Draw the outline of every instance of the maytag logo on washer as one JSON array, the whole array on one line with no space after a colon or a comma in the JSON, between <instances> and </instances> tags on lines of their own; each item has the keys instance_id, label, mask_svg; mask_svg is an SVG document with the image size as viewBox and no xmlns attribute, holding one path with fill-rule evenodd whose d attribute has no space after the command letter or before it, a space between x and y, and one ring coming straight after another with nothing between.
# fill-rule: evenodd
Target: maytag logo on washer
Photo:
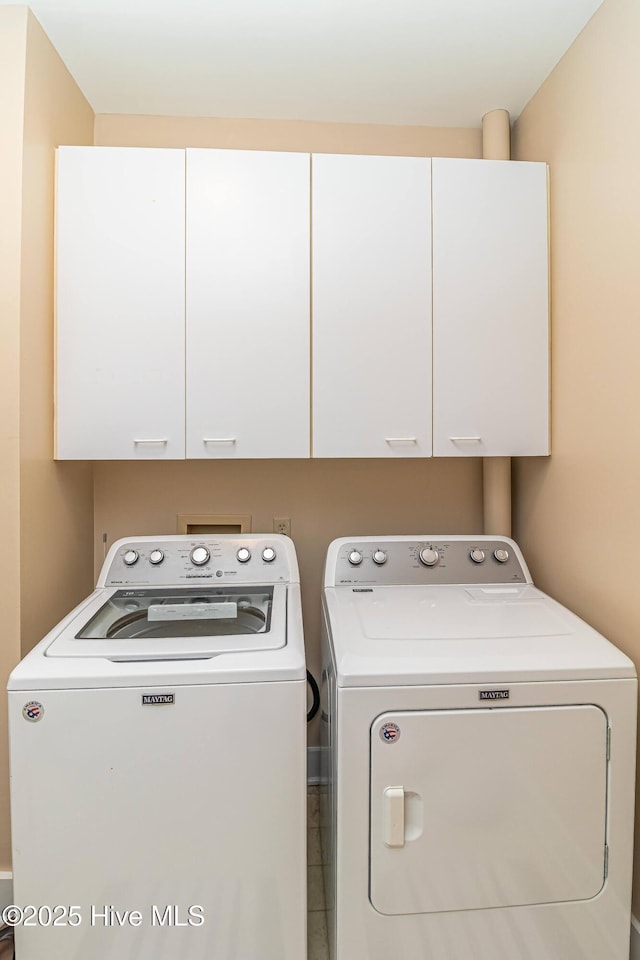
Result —
<instances>
[{"instance_id":1,"label":"maytag logo on washer","mask_svg":"<svg viewBox=\"0 0 640 960\"><path fill-rule=\"evenodd\" d=\"M163 694L142 694L142 705L166 705L175 703L175 693L167 693Z\"/></svg>"},{"instance_id":2,"label":"maytag logo on washer","mask_svg":"<svg viewBox=\"0 0 640 960\"><path fill-rule=\"evenodd\" d=\"M398 725L392 722L387 722L380 728L380 738L386 743L395 743L400 737L400 729Z\"/></svg>"},{"instance_id":3,"label":"maytag logo on washer","mask_svg":"<svg viewBox=\"0 0 640 960\"><path fill-rule=\"evenodd\" d=\"M510 695L509 689L502 690L479 690L479 700L505 700L509 699Z\"/></svg>"},{"instance_id":4,"label":"maytag logo on washer","mask_svg":"<svg viewBox=\"0 0 640 960\"><path fill-rule=\"evenodd\" d=\"M22 713L24 718L28 721L33 722L37 722L41 720L44 713L44 707L40 702L33 700L28 702L23 706Z\"/></svg>"}]
</instances>

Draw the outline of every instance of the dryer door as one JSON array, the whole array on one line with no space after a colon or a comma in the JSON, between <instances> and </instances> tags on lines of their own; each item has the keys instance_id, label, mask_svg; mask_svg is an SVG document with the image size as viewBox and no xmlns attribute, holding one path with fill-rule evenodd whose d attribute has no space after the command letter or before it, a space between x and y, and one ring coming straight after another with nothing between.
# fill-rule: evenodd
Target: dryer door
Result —
<instances>
[{"instance_id":1,"label":"dryer door","mask_svg":"<svg viewBox=\"0 0 640 960\"><path fill-rule=\"evenodd\" d=\"M476 909L590 899L602 889L605 875L607 772L607 717L601 709L592 705L549 707L481 709L385 713L376 719L371 727L370 832L370 900L375 910L388 915Z\"/></svg>"}]
</instances>

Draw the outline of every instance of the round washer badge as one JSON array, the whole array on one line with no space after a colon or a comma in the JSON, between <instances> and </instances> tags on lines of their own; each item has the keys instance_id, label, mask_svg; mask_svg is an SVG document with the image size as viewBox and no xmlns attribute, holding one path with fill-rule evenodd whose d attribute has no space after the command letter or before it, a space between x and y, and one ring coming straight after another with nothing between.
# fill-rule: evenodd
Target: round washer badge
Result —
<instances>
[{"instance_id":1,"label":"round washer badge","mask_svg":"<svg viewBox=\"0 0 640 960\"><path fill-rule=\"evenodd\" d=\"M387 722L380 728L380 738L387 743L394 743L400 738L400 729L398 725L392 722Z\"/></svg>"},{"instance_id":2,"label":"round washer badge","mask_svg":"<svg viewBox=\"0 0 640 960\"><path fill-rule=\"evenodd\" d=\"M31 722L37 722L41 720L44 713L44 706L39 702L34 700L28 702L23 706L22 713L25 719Z\"/></svg>"}]
</instances>

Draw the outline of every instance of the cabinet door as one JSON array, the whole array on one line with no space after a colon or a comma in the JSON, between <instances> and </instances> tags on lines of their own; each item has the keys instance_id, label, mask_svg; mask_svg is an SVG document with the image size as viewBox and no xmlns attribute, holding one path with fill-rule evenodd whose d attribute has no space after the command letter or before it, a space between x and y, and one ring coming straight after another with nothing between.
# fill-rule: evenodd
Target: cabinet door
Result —
<instances>
[{"instance_id":1,"label":"cabinet door","mask_svg":"<svg viewBox=\"0 0 640 960\"><path fill-rule=\"evenodd\" d=\"M433 262L434 456L544 455L549 453L549 402L547 202L547 173L545 163L433 159Z\"/></svg>"},{"instance_id":2,"label":"cabinet door","mask_svg":"<svg viewBox=\"0 0 640 960\"><path fill-rule=\"evenodd\" d=\"M246 151L187 149L187 458L278 458L309 457L309 371L310 305L309 155Z\"/></svg>"},{"instance_id":3,"label":"cabinet door","mask_svg":"<svg viewBox=\"0 0 640 960\"><path fill-rule=\"evenodd\" d=\"M316 155L312 157L313 291L313 455L317 457L398 457L431 455L431 255L430 160L422 158Z\"/></svg>"},{"instance_id":4,"label":"cabinet door","mask_svg":"<svg viewBox=\"0 0 640 960\"><path fill-rule=\"evenodd\" d=\"M57 160L57 278L56 457L60 459L184 459L184 152L176 150L60 147Z\"/></svg>"}]
</instances>

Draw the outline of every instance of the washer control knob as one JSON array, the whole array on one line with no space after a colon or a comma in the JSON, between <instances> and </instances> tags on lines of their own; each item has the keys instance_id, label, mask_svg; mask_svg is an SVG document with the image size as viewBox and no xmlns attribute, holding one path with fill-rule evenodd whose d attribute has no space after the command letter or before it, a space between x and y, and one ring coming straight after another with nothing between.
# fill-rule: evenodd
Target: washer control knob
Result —
<instances>
[{"instance_id":1,"label":"washer control knob","mask_svg":"<svg viewBox=\"0 0 640 960\"><path fill-rule=\"evenodd\" d=\"M133 566L137 562L139 558L139 553L135 550L131 549L126 551L123 557L124 563L129 566Z\"/></svg>"},{"instance_id":2,"label":"washer control knob","mask_svg":"<svg viewBox=\"0 0 640 960\"><path fill-rule=\"evenodd\" d=\"M485 559L485 552L481 549L475 548L470 551L469 556L473 562L478 564L482 563Z\"/></svg>"},{"instance_id":3,"label":"washer control knob","mask_svg":"<svg viewBox=\"0 0 640 960\"><path fill-rule=\"evenodd\" d=\"M363 556L361 552L355 549L350 551L348 556L348 560L351 565L356 566L362 562Z\"/></svg>"},{"instance_id":4,"label":"washer control knob","mask_svg":"<svg viewBox=\"0 0 640 960\"><path fill-rule=\"evenodd\" d=\"M262 552L262 558L264 561L269 563L275 560L276 556L276 550L272 547L265 547Z\"/></svg>"},{"instance_id":5,"label":"washer control knob","mask_svg":"<svg viewBox=\"0 0 640 960\"><path fill-rule=\"evenodd\" d=\"M419 557L420 561L426 566L432 567L438 564L440 557L438 552L436 549L428 548L424 548L420 550Z\"/></svg>"},{"instance_id":6,"label":"washer control knob","mask_svg":"<svg viewBox=\"0 0 640 960\"><path fill-rule=\"evenodd\" d=\"M501 563L507 562L509 558L509 553L507 549L503 548L499 548L494 551L494 556L497 561Z\"/></svg>"},{"instance_id":7,"label":"washer control knob","mask_svg":"<svg viewBox=\"0 0 640 960\"><path fill-rule=\"evenodd\" d=\"M245 563L249 561L251 557L251 553L249 549L245 547L242 547L237 550L236 559L241 563Z\"/></svg>"},{"instance_id":8,"label":"washer control knob","mask_svg":"<svg viewBox=\"0 0 640 960\"><path fill-rule=\"evenodd\" d=\"M190 554L190 558L193 564L197 566L201 566L207 563L210 558L210 551L204 546L198 546L193 549Z\"/></svg>"},{"instance_id":9,"label":"washer control knob","mask_svg":"<svg viewBox=\"0 0 640 960\"><path fill-rule=\"evenodd\" d=\"M164 552L159 549L155 549L150 553L149 558L150 564L157 565L162 563L165 557Z\"/></svg>"},{"instance_id":10,"label":"washer control knob","mask_svg":"<svg viewBox=\"0 0 640 960\"><path fill-rule=\"evenodd\" d=\"M372 558L375 563L379 565L383 565L387 560L387 553L384 551L379 549L374 551Z\"/></svg>"}]
</instances>

